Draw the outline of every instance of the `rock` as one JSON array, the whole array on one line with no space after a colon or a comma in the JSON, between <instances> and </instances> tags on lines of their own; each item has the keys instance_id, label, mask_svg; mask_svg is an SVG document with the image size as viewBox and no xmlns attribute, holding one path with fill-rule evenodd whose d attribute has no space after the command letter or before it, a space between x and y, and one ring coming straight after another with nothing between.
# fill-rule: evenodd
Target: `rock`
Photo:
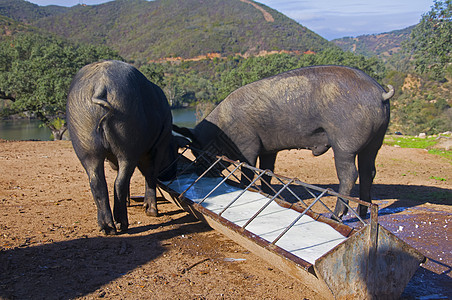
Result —
<instances>
[{"instance_id":1,"label":"rock","mask_svg":"<svg viewBox=\"0 0 452 300\"><path fill-rule=\"evenodd\" d=\"M435 149L443 149L447 151L452 150L452 138L448 137L439 137L441 138L437 138L438 142L435 146L432 147Z\"/></svg>"},{"instance_id":2,"label":"rock","mask_svg":"<svg viewBox=\"0 0 452 300\"><path fill-rule=\"evenodd\" d=\"M451 137L442 135L441 133L435 140L447 139L445 140L450 139L451 139Z\"/></svg>"},{"instance_id":3,"label":"rock","mask_svg":"<svg viewBox=\"0 0 452 300\"><path fill-rule=\"evenodd\" d=\"M421 138L426 138L426 133L419 133L418 137Z\"/></svg>"}]
</instances>

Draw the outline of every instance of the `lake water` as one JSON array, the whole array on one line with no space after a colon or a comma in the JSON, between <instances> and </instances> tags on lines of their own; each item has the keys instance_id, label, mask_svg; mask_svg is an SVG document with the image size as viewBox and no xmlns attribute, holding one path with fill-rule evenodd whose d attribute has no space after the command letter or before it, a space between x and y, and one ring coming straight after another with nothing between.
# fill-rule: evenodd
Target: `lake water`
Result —
<instances>
[{"instance_id":1,"label":"lake water","mask_svg":"<svg viewBox=\"0 0 452 300\"><path fill-rule=\"evenodd\" d=\"M179 126L193 128L196 124L196 117L195 112L197 111L193 108L188 108L184 109L176 109L172 110L173 119L173 123Z\"/></svg>"},{"instance_id":2,"label":"lake water","mask_svg":"<svg viewBox=\"0 0 452 300\"><path fill-rule=\"evenodd\" d=\"M14 120L0 121L0 138L7 140L51 140L51 131L47 128L41 126L41 121L35 120L22 119L20 120ZM173 117L173 121L176 125L186 127L194 127L196 123L195 109L188 108L190 109L180 109L172 110Z\"/></svg>"},{"instance_id":3,"label":"lake water","mask_svg":"<svg viewBox=\"0 0 452 300\"><path fill-rule=\"evenodd\" d=\"M41 122L37 120L32 120L23 119L19 120L14 120L0 121L0 138L7 140L51 140L51 132L48 128L40 127Z\"/></svg>"}]
</instances>

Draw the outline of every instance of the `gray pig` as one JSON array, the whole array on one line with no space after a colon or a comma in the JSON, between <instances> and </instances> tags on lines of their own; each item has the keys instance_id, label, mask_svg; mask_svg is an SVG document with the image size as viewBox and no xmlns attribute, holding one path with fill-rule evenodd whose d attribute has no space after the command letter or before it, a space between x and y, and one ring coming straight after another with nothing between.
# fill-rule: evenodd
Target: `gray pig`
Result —
<instances>
[{"instance_id":1,"label":"gray pig","mask_svg":"<svg viewBox=\"0 0 452 300\"><path fill-rule=\"evenodd\" d=\"M164 180L171 178L176 172L175 158L176 153L172 138L172 116L168 102L162 90L150 81L135 68L128 64L118 61L102 61L85 66L74 77L69 90L67 104L67 122L73 147L88 175L92 194L97 207L99 228L106 234L117 234L117 229L124 232L129 227L126 205L131 176L137 166L145 177L146 185L144 204L147 215L157 216L156 189L157 178ZM104 171L104 162L106 158L117 167L117 175L114 185L114 201L113 218L109 202L107 187Z\"/></svg>"},{"instance_id":2,"label":"gray pig","mask_svg":"<svg viewBox=\"0 0 452 300\"><path fill-rule=\"evenodd\" d=\"M324 154L331 146L334 152L336 171L340 182L339 193L349 196L358 176L355 161L357 155L360 181L360 200L371 202L370 190L376 172L375 167L376 155L382 144L390 117L390 107L389 100L395 92L391 85L388 93L373 79L361 71L352 68L339 66L314 66L290 71L246 85L233 92L216 107L208 116L193 129L181 128L173 125L173 130L191 139L193 148L208 149L215 154L225 155L232 159L244 161L254 166L259 156L261 169L274 170L277 152L286 149L310 149L315 156ZM338 200L335 210L335 216L341 218L347 211L347 207ZM360 216L366 216L367 206L359 206ZM263 183L262 189L269 193L269 188ZM264 179L269 183L271 178Z\"/></svg>"}]
</instances>

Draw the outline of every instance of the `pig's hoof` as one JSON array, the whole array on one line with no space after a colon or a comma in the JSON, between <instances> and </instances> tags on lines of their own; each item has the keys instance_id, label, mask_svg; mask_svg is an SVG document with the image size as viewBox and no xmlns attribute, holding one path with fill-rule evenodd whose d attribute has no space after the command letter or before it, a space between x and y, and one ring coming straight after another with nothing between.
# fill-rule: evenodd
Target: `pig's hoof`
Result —
<instances>
[{"instance_id":1,"label":"pig's hoof","mask_svg":"<svg viewBox=\"0 0 452 300\"><path fill-rule=\"evenodd\" d=\"M156 217L159 215L157 210L155 209L149 208L145 210L147 216Z\"/></svg>"},{"instance_id":2,"label":"pig's hoof","mask_svg":"<svg viewBox=\"0 0 452 300\"><path fill-rule=\"evenodd\" d=\"M336 205L333 215L332 214L331 219L335 220L336 221L341 222L342 218L342 217L346 215L348 211L348 209L345 205L341 204L343 205L337 204L339 205Z\"/></svg>"},{"instance_id":3,"label":"pig's hoof","mask_svg":"<svg viewBox=\"0 0 452 300\"><path fill-rule=\"evenodd\" d=\"M158 212L157 208L152 207L145 203L143 206L145 210L145 212L147 216L156 217L159 215Z\"/></svg>"},{"instance_id":4,"label":"pig's hoof","mask_svg":"<svg viewBox=\"0 0 452 300\"><path fill-rule=\"evenodd\" d=\"M122 233L127 232L128 228L128 224L118 223L116 223L116 227L117 231Z\"/></svg>"},{"instance_id":5,"label":"pig's hoof","mask_svg":"<svg viewBox=\"0 0 452 300\"><path fill-rule=\"evenodd\" d=\"M358 207L358 212L360 217L364 219L365 218L367 218L367 215L368 207L365 206L360 204Z\"/></svg>"},{"instance_id":6,"label":"pig's hoof","mask_svg":"<svg viewBox=\"0 0 452 300\"><path fill-rule=\"evenodd\" d=\"M339 222L341 222L342 216L343 215L339 216L336 216L334 213L331 217L332 220Z\"/></svg>"},{"instance_id":7,"label":"pig's hoof","mask_svg":"<svg viewBox=\"0 0 452 300\"><path fill-rule=\"evenodd\" d=\"M146 215L149 216L154 217L158 217L159 215L157 210L155 210L149 209L151 210L146 210Z\"/></svg>"},{"instance_id":8,"label":"pig's hoof","mask_svg":"<svg viewBox=\"0 0 452 300\"><path fill-rule=\"evenodd\" d=\"M107 226L108 227L101 228L100 232L101 231L104 235L116 235L117 233L116 228L114 228Z\"/></svg>"}]
</instances>

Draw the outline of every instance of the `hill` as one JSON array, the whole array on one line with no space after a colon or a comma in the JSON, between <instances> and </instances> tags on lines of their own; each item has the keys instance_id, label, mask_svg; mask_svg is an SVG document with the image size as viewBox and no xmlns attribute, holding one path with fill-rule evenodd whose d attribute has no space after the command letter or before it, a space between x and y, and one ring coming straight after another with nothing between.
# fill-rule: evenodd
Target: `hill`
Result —
<instances>
[{"instance_id":1,"label":"hill","mask_svg":"<svg viewBox=\"0 0 452 300\"><path fill-rule=\"evenodd\" d=\"M35 32L38 30L37 29L18 21L12 19L2 15L0 15L0 41L10 38L14 35L19 32Z\"/></svg>"},{"instance_id":2,"label":"hill","mask_svg":"<svg viewBox=\"0 0 452 300\"><path fill-rule=\"evenodd\" d=\"M29 24L41 18L59 14L64 12L68 10L68 8L54 5L42 7L32 3L22 0L0 0L0 15L8 17L14 20Z\"/></svg>"},{"instance_id":3,"label":"hill","mask_svg":"<svg viewBox=\"0 0 452 300\"><path fill-rule=\"evenodd\" d=\"M411 32L415 25L414 25L401 30L397 30L385 33L367 35L363 35L356 37L345 37L331 41L345 51L349 51L369 57L374 56L378 56L383 59L387 58L400 50L401 43L409 38Z\"/></svg>"},{"instance_id":4,"label":"hill","mask_svg":"<svg viewBox=\"0 0 452 300\"><path fill-rule=\"evenodd\" d=\"M336 46L295 21L264 5L249 0L157 0L153 1L137 0L119 0L93 6L83 6L79 5L63 10L52 10L46 9L40 17L33 15L28 19L35 26L65 37L74 41L106 45L119 51L122 56L128 59L148 61L168 57L190 58L209 53L219 53L223 56L238 54L257 54L262 51L278 51L283 50L300 52L317 51Z\"/></svg>"}]
</instances>

